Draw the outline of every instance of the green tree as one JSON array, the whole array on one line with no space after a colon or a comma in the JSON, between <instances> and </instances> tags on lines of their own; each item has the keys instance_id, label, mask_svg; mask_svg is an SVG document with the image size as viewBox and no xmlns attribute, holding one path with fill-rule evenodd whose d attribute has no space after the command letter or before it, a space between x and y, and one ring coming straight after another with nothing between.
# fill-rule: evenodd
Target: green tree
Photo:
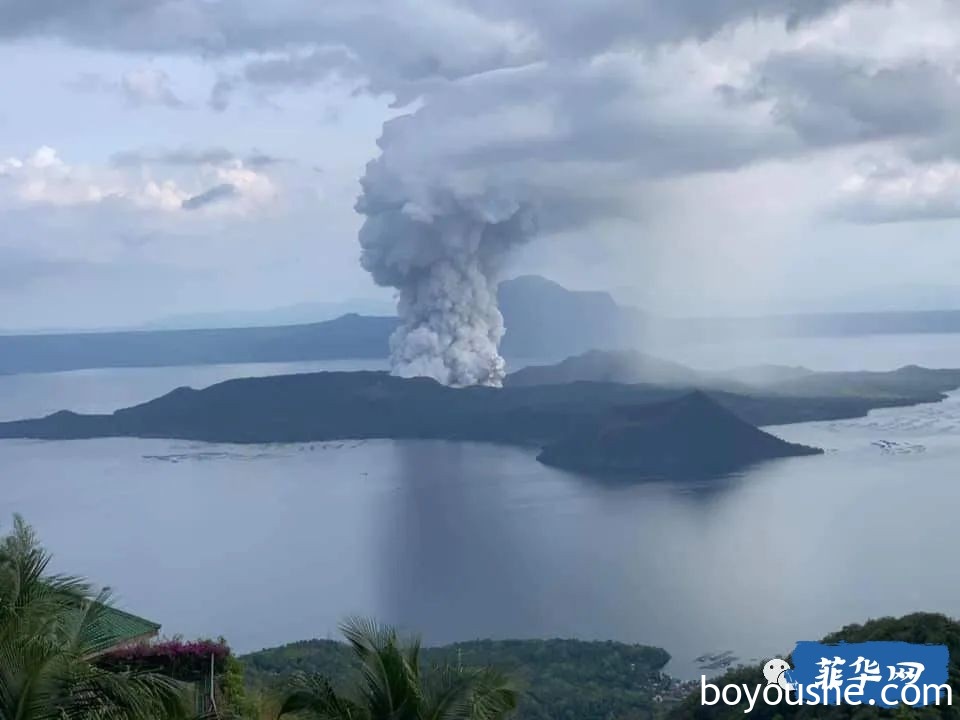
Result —
<instances>
[{"instance_id":1,"label":"green tree","mask_svg":"<svg viewBox=\"0 0 960 720\"><path fill-rule=\"evenodd\" d=\"M109 647L110 639L100 620L110 601L107 592L94 593L90 585L80 578L47 573L50 556L38 543L34 531L17 515L12 532L0 540L0 720L152 720L183 717L182 690L173 680L152 673L108 670L97 666L95 656Z\"/></svg>"},{"instance_id":2,"label":"green tree","mask_svg":"<svg viewBox=\"0 0 960 720\"><path fill-rule=\"evenodd\" d=\"M340 627L359 665L359 677L348 693L340 693L324 675L300 673L292 678L291 687L281 705L279 716L292 713L306 713L319 720L498 720L516 709L519 693L510 679L492 668L467 668L451 664L435 665L426 673L422 672L419 639L401 641L395 629L360 619L352 619Z\"/></svg>"}]
</instances>

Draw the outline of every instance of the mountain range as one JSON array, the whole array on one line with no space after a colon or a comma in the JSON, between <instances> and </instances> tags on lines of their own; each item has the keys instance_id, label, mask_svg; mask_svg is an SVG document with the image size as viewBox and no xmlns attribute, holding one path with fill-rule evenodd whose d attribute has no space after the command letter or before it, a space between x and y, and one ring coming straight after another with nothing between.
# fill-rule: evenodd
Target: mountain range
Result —
<instances>
[{"instance_id":1,"label":"mountain range","mask_svg":"<svg viewBox=\"0 0 960 720\"><path fill-rule=\"evenodd\" d=\"M140 330L173 330L219 328L243 328L309 324L328 321L345 315L388 316L395 315L395 302L363 298L332 302L305 302L263 310L243 310L188 313L163 317L133 329Z\"/></svg>"},{"instance_id":2,"label":"mountain range","mask_svg":"<svg viewBox=\"0 0 960 720\"><path fill-rule=\"evenodd\" d=\"M731 393L750 394L760 393L784 397L835 398L849 397L862 399L907 401L913 403L943 400L944 393L960 387L960 369L932 369L915 366L906 366L890 371L821 372L801 367L769 365L746 367L720 372L706 372L632 350L592 350L554 364L527 366L507 376L507 387L524 387L581 382L636 384L649 384L667 387L707 388Z\"/></svg>"},{"instance_id":3,"label":"mountain range","mask_svg":"<svg viewBox=\"0 0 960 720\"><path fill-rule=\"evenodd\" d=\"M388 338L400 321L394 316L367 316L348 314L331 320L309 324L232 328L123 331L0 336L0 374L31 372L50 372L102 367L147 367L228 363L286 362L345 359L384 359L388 353ZM639 312L616 305L608 294L570 291L557 284L532 275L503 282L499 288L500 304L508 330L500 348L507 357L559 358L595 347L626 347L637 337Z\"/></svg>"},{"instance_id":4,"label":"mountain range","mask_svg":"<svg viewBox=\"0 0 960 720\"><path fill-rule=\"evenodd\" d=\"M617 303L605 292L572 291L539 276L525 276L502 282L498 292L506 330L500 349L507 359L558 359L596 349L608 350L635 347L643 340L655 339L666 344L691 341L726 341L775 335L839 336L882 333L960 333L960 311L704 319L659 318ZM0 335L0 374L61 371L110 367L144 367L230 363L287 362L352 359L386 359L389 338L399 321L395 316L350 314L319 322L262 326L11 335ZM179 320L183 323L227 321L231 318L213 315ZM308 305L297 310L302 318L322 309ZM330 305L321 312L334 312Z\"/></svg>"}]
</instances>

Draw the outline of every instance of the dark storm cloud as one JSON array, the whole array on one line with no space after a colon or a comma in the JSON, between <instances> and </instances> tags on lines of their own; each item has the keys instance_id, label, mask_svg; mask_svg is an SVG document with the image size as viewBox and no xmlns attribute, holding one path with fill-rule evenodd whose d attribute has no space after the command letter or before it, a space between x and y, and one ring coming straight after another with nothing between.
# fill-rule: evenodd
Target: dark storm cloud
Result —
<instances>
[{"instance_id":1,"label":"dark storm cloud","mask_svg":"<svg viewBox=\"0 0 960 720\"><path fill-rule=\"evenodd\" d=\"M428 5L401 0L387 4L374 0L328 0L320 10L314 0L286 0L269 4L256 0L29 0L0 0L0 34L8 36L48 35L83 44L145 50L197 50L239 52L282 48L292 43L341 43L349 45L354 38L342 31L367 29L379 39L390 26L396 31L416 24L402 19L414 9L419 11L418 23L432 29L471 26L476 36L478 30L495 22L526 23L543 38L574 50L591 52L620 40L658 41L707 36L733 22L755 17L782 17L790 27L846 4L852 0L599 0L575 0L565 3L560 13L554 0L472 0ZM394 44L401 45L427 36L415 37L394 33ZM385 27L378 31L376 20L380 19ZM879 5L884 0L867 0Z\"/></svg>"},{"instance_id":2,"label":"dark storm cloud","mask_svg":"<svg viewBox=\"0 0 960 720\"><path fill-rule=\"evenodd\" d=\"M157 4L148 0L0 0L0 35L11 37L39 34L46 35L58 35L66 39L94 41L107 28L111 17L120 22L145 15Z\"/></svg>"},{"instance_id":3,"label":"dark storm cloud","mask_svg":"<svg viewBox=\"0 0 960 720\"><path fill-rule=\"evenodd\" d=\"M582 209L584 222L611 209L637 180L717 170L733 170L764 159L799 155L811 148L904 135L939 132L958 108L954 82L945 69L916 62L876 68L858 59L805 50L777 54L759 62L751 81L738 88L713 87L708 80L724 62L723 54L708 58L688 39L706 39L732 24L759 18L794 27L851 3L839 0L569 0L558 13L555 0L462 0L424 4L415 0L328 0L320 7L312 0L220 0L77 0L73 2L0 0L0 25L6 18L8 34L56 35L72 42L144 50L244 55L242 66L221 75L211 91L210 108L223 111L240 84L277 89L310 85L334 73L356 79L373 91L388 90L403 99L421 98L422 108L386 124L380 144L394 172L426 185L459 182L527 186L517 191L556 207L556 217L571 217L570 208ZM221 164L235 159L231 152L213 151L146 156L126 153L115 160L121 164ZM246 161L263 167L274 159L257 156ZM860 6L885 4L865 0Z\"/></svg>"},{"instance_id":4,"label":"dark storm cloud","mask_svg":"<svg viewBox=\"0 0 960 720\"><path fill-rule=\"evenodd\" d=\"M794 130L809 145L823 145L868 141L901 136L922 136L933 135L949 130L960 109L960 86L950 68L918 60L882 65L847 56L806 51L798 51L770 56L757 70L757 82L742 95L742 100L772 100L775 119Z\"/></svg>"},{"instance_id":5,"label":"dark storm cloud","mask_svg":"<svg viewBox=\"0 0 960 720\"><path fill-rule=\"evenodd\" d=\"M791 29L850 3L853 0L669 0L577 0L565 4L561 13L553 0L475 0L472 5L481 11L504 20L518 20L535 29L541 40L552 48L552 54L560 56L589 55L622 45L673 42L689 38L706 39L729 25L745 20L779 18ZM883 4L886 0L866 0L866 4Z\"/></svg>"},{"instance_id":6,"label":"dark storm cloud","mask_svg":"<svg viewBox=\"0 0 960 720\"><path fill-rule=\"evenodd\" d=\"M321 32L313 42L330 43L313 50L250 62L243 72L245 82L272 87L308 85L323 80L334 72L365 79L371 92L389 91L395 93L403 104L418 95L420 83L432 79L455 80L479 73L516 68L532 63L591 57L603 52L633 47L648 47L691 39L705 40L725 27L747 19L781 18L790 29L849 3L853 0L596 0L577 0L567 3L559 13L554 0L475 0L457 5L460 14L417 6L412 27L405 3L396 3L397 18L381 5L365 9L366 2L352 2L352 10L339 11L340 29L324 41ZM216 104L211 95L211 105L220 108L226 104L223 88ZM383 26L368 21L373 16L379 17ZM882 4L885 0L866 0L864 4ZM354 21L357 16L364 18L358 26Z\"/></svg>"},{"instance_id":7,"label":"dark storm cloud","mask_svg":"<svg viewBox=\"0 0 960 720\"><path fill-rule=\"evenodd\" d=\"M656 43L707 37L728 25L748 18L782 18L790 27L849 3L845 0L571 0L558 12L555 0L477 0L426 4L407 0L385 3L374 0L328 0L320 6L313 0L286 0L270 3L251 0L0 0L0 37L46 36L88 46L151 52L200 52L210 54L283 51L295 45L347 49L370 77L415 79L436 76L451 78L552 56L587 55L625 43ZM316 73L322 57L314 55L294 73L298 82Z\"/></svg>"},{"instance_id":8,"label":"dark storm cloud","mask_svg":"<svg viewBox=\"0 0 960 720\"><path fill-rule=\"evenodd\" d=\"M374 0L331 0L320 5L313 0L283 0L266 4L260 0L236 0L213 2L209 0L0 0L0 37L53 37L81 46L156 53L187 53L213 55L284 51L292 47L348 46L357 55L370 75L392 75L394 67L412 67L424 58L434 57L453 72L468 73L499 66L509 50L513 35L467 6L452 2L426 6L407 0L387 4Z\"/></svg>"},{"instance_id":9,"label":"dark storm cloud","mask_svg":"<svg viewBox=\"0 0 960 720\"><path fill-rule=\"evenodd\" d=\"M505 75L499 89L483 89L490 108L507 107L525 96L543 96L540 87L517 87L508 74L538 65L556 67L558 73L578 72L602 53L710 37L729 25L748 19L776 19L792 27L848 4L845 0L569 0L558 13L555 0L465 0L424 4L413 0L328 0L320 7L312 0L284 0L272 4L256 0L94 0L54 1L0 0L0 34L55 36L79 44L156 52L199 53L218 55L261 53L233 74L222 74L211 90L207 105L218 112L226 109L240 84L275 89L311 85L335 73L355 80L373 92L392 92L400 105L421 96L433 101L444 85L467 81L482 74ZM610 133L601 122L587 122L584 112L607 113L605 106L565 95L559 102L568 101L573 125L598 129L597 134L578 133L577 142L564 145L562 139L541 144L550 152L610 156L622 152L622 142L637 142L657 173L733 166L767 152L771 139L763 132L754 140L734 130L730 142L718 147L708 126L687 123L688 135L667 154L667 142L678 139L671 129L676 119L657 112L657 107L622 109L626 96L608 84L628 85L630 69L617 69L614 78L595 76L575 88L613 106ZM799 118L799 109L783 105L793 122L815 125L819 118ZM567 93L561 78L549 77L545 81L556 91Z\"/></svg>"},{"instance_id":10,"label":"dark storm cloud","mask_svg":"<svg viewBox=\"0 0 960 720\"><path fill-rule=\"evenodd\" d=\"M183 210L195 210L220 202L230 199L238 195L238 190L235 185L229 183L225 183L213 187L201 193L186 199L182 203Z\"/></svg>"}]
</instances>

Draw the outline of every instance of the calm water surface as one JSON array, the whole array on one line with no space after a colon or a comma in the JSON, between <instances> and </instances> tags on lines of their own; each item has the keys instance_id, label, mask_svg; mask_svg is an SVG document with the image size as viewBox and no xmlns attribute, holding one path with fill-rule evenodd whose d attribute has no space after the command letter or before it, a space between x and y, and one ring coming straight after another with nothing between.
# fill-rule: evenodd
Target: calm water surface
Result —
<instances>
[{"instance_id":1,"label":"calm water surface","mask_svg":"<svg viewBox=\"0 0 960 720\"><path fill-rule=\"evenodd\" d=\"M480 637L570 636L627 640L664 646L674 655L673 672L695 674L694 656L731 649L743 660L788 651L797 639L813 639L844 624L880 615L931 609L960 615L960 579L953 570L960 532L955 522L960 496L960 394L940 404L879 411L859 420L776 427L778 436L827 448L825 456L769 462L734 477L699 484L607 483L541 466L527 450L478 444L376 441L274 446L241 446L130 439L58 442L0 441L0 512L23 512L55 554L57 567L115 587L122 606L162 622L166 633L225 636L241 651L336 633L336 623L350 613L370 614L423 632L430 643ZM192 369L118 370L0 378L0 411L5 418L39 414L63 407L100 411L144 399L181 385L251 374L251 366ZM258 374L290 368L254 366Z\"/></svg>"}]
</instances>

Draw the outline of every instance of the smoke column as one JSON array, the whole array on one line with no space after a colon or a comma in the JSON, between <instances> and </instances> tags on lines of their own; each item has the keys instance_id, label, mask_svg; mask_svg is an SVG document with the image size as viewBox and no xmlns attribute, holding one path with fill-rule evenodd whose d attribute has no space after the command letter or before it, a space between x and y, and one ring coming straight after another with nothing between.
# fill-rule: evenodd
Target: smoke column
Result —
<instances>
[{"instance_id":1,"label":"smoke column","mask_svg":"<svg viewBox=\"0 0 960 720\"><path fill-rule=\"evenodd\" d=\"M390 339L391 373L405 377L428 376L446 385L461 387L473 385L502 386L506 365L498 350L505 328L497 303L496 289L502 264L510 248L527 240L534 230L531 208L518 200L495 192L459 193L451 188L406 181L389 171L382 158L370 164L362 181L363 193L355 208L366 217L360 232L361 263L378 285L398 288L398 313L402 323Z\"/></svg>"}]
</instances>

